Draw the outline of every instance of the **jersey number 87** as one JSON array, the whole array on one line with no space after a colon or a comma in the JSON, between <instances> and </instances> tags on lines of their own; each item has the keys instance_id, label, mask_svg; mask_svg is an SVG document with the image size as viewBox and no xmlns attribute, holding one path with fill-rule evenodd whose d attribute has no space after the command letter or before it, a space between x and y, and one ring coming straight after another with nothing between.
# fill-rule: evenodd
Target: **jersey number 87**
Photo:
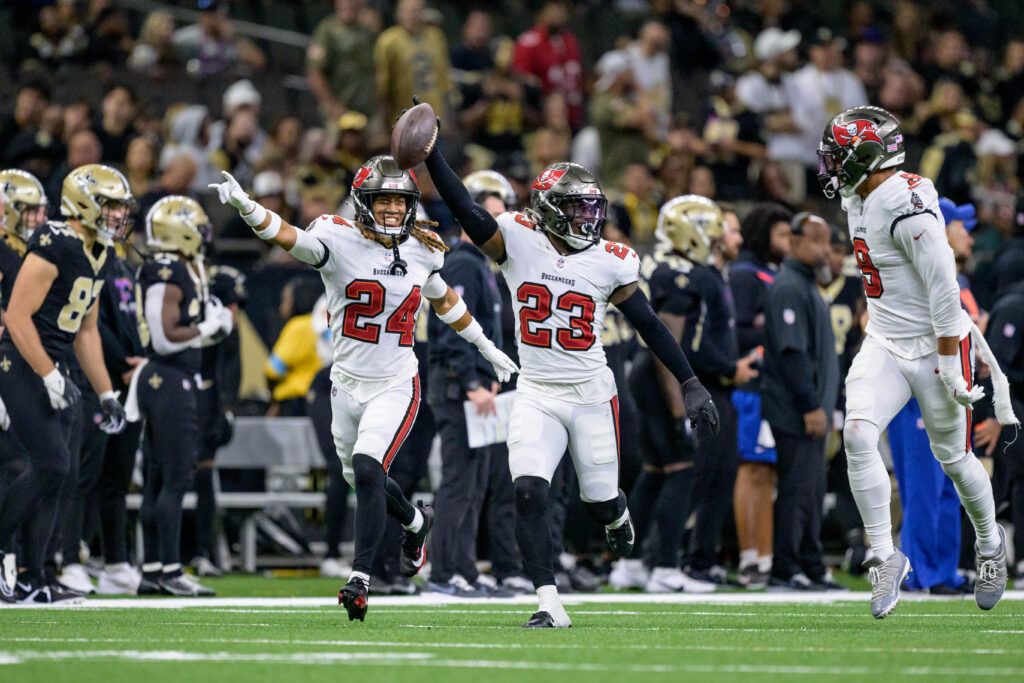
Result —
<instances>
[{"instance_id":1,"label":"jersey number 87","mask_svg":"<svg viewBox=\"0 0 1024 683\"><path fill-rule=\"evenodd\" d=\"M58 316L57 323L61 330L72 334L77 333L86 314L102 288L104 280L93 280L87 277L81 276L74 281L69 297L69 303L63 306Z\"/></svg>"}]
</instances>

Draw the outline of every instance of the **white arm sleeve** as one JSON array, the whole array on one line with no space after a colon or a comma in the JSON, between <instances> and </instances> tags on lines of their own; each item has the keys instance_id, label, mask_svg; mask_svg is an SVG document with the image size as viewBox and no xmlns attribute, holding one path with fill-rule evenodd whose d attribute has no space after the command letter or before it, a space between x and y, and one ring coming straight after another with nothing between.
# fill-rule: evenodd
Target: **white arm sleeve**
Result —
<instances>
[{"instance_id":1,"label":"white arm sleeve","mask_svg":"<svg viewBox=\"0 0 1024 683\"><path fill-rule=\"evenodd\" d=\"M329 248L319 239L313 235L296 227L296 242L288 251L291 255L300 260L309 264L318 269L323 267L327 262L330 256Z\"/></svg>"},{"instance_id":2,"label":"white arm sleeve","mask_svg":"<svg viewBox=\"0 0 1024 683\"><path fill-rule=\"evenodd\" d=\"M937 337L961 337L962 321L959 288L956 278L956 268L954 255L947 241L945 229L940 220L930 211L899 218L892 226L894 240L898 242L909 258L928 293L932 323ZM914 235L920 235L919 239L914 239Z\"/></svg>"},{"instance_id":3,"label":"white arm sleeve","mask_svg":"<svg viewBox=\"0 0 1024 683\"><path fill-rule=\"evenodd\" d=\"M428 299L440 299L446 297L448 286L441 276L439 272L434 272L428 278L421 291L422 296Z\"/></svg>"},{"instance_id":4,"label":"white arm sleeve","mask_svg":"<svg viewBox=\"0 0 1024 683\"><path fill-rule=\"evenodd\" d=\"M153 350L160 355L170 355L190 348L195 340L191 339L183 342L173 342L167 339L163 326L162 313L166 284L160 283L149 286L146 292L144 305L145 311L145 319L149 328Z\"/></svg>"}]
</instances>

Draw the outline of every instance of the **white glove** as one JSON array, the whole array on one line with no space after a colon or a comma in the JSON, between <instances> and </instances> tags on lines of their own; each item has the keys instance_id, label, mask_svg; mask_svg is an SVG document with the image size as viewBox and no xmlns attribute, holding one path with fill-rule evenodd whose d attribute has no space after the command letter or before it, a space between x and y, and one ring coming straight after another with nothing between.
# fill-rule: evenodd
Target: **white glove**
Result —
<instances>
[{"instance_id":1,"label":"white glove","mask_svg":"<svg viewBox=\"0 0 1024 683\"><path fill-rule=\"evenodd\" d=\"M477 343L478 350L493 366L499 382L505 383L511 378L512 374L518 373L520 370L513 361L493 344L489 339L481 338Z\"/></svg>"},{"instance_id":2,"label":"white glove","mask_svg":"<svg viewBox=\"0 0 1024 683\"><path fill-rule=\"evenodd\" d=\"M233 319L231 311L222 304L218 298L212 297L205 305L204 318L197 326L199 330L201 340L209 340L214 343L221 341L229 335L233 328Z\"/></svg>"},{"instance_id":3,"label":"white glove","mask_svg":"<svg viewBox=\"0 0 1024 683\"><path fill-rule=\"evenodd\" d=\"M959 355L946 355L938 354L938 368L940 376L951 396L960 405L968 408L975 402L984 397L985 393L983 388L977 385L969 390L966 381L962 374Z\"/></svg>"},{"instance_id":4,"label":"white glove","mask_svg":"<svg viewBox=\"0 0 1024 683\"><path fill-rule=\"evenodd\" d=\"M81 395L81 392L73 382L65 378L58 368L55 369L42 378L48 393L51 405L56 410L62 410L74 404Z\"/></svg>"},{"instance_id":5,"label":"white glove","mask_svg":"<svg viewBox=\"0 0 1024 683\"><path fill-rule=\"evenodd\" d=\"M219 200L224 204L229 204L238 210L243 215L252 213L256 205L229 172L221 171L226 182L220 183L208 184L209 188L216 190Z\"/></svg>"},{"instance_id":6,"label":"white glove","mask_svg":"<svg viewBox=\"0 0 1024 683\"><path fill-rule=\"evenodd\" d=\"M0 431L7 431L10 427L10 418L6 407L0 398Z\"/></svg>"}]
</instances>

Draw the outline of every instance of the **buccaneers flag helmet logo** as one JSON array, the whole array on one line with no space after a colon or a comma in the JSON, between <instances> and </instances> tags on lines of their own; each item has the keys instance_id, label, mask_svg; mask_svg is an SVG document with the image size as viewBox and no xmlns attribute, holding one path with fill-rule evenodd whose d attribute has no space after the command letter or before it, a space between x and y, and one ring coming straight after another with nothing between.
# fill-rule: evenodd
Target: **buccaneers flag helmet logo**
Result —
<instances>
[{"instance_id":1,"label":"buccaneers flag helmet logo","mask_svg":"<svg viewBox=\"0 0 1024 683\"><path fill-rule=\"evenodd\" d=\"M857 144L868 141L883 145L882 139L878 136L876 126L873 122L866 120L860 119L844 124L833 124L832 129L833 135L836 141L839 145L844 147L853 144Z\"/></svg>"},{"instance_id":2,"label":"buccaneers flag helmet logo","mask_svg":"<svg viewBox=\"0 0 1024 683\"><path fill-rule=\"evenodd\" d=\"M562 169L558 170L552 169L545 169L537 178L533 184L533 189L545 191L549 189L565 174L567 169Z\"/></svg>"}]
</instances>

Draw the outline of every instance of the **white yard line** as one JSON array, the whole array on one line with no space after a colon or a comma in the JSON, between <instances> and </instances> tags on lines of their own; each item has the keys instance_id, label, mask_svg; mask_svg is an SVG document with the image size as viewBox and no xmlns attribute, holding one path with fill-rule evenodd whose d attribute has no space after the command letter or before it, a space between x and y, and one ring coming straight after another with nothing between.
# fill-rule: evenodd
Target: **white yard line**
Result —
<instances>
[{"instance_id":1,"label":"white yard line","mask_svg":"<svg viewBox=\"0 0 1024 683\"><path fill-rule=\"evenodd\" d=\"M753 605L762 604L823 604L856 603L863 605L871 599L868 592L837 592L811 593L754 593L740 592L705 594L688 594L682 593L660 594L627 593L569 594L562 596L565 606L600 604ZM294 598L135 598L119 599L89 598L84 605L61 609L123 609L138 608L175 609L201 607L220 608L292 608L299 612L303 608L337 607L336 597ZM436 593L425 593L417 596L371 596L370 601L373 608L443 606L536 605L536 596L523 595L512 598L490 599L459 598ZM901 599L910 602L950 602L951 598L903 593ZM1024 590L1011 590L1004 594L1003 601L1024 600ZM973 596L965 596L962 601L973 601Z\"/></svg>"}]
</instances>

